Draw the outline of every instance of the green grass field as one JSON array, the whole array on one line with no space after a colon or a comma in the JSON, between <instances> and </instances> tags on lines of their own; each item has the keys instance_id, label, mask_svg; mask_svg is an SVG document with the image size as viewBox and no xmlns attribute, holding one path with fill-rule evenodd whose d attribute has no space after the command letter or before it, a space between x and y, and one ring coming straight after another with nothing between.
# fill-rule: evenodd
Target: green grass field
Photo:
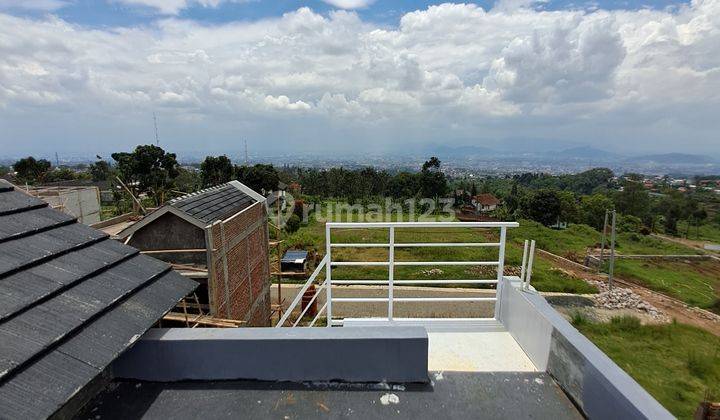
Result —
<instances>
[{"instance_id":1,"label":"green grass field","mask_svg":"<svg viewBox=\"0 0 720 420\"><path fill-rule=\"evenodd\" d=\"M395 254L396 261L483 261L498 260L498 248L454 247L435 247L433 248L397 248ZM497 240L497 230L443 228L418 230L412 229L396 229L395 237L396 243L427 242L489 242ZM395 279L411 280L450 279L496 279L495 267L469 266L398 266L395 271ZM597 293L596 288L579 279L554 268L547 260L536 258L532 283L538 290L573 293ZM309 224L301 227L298 231L284 238L288 247L312 250L323 256L325 251L325 239L324 222L311 219ZM333 230L333 242L347 242L388 243L388 230L374 229ZM387 261L387 250L379 248L336 248L335 259L339 261ZM387 267L338 267L333 270L335 278L353 280L378 280L387 278ZM506 266L505 273L509 275L519 275L523 249L511 243L506 250ZM488 287L485 285L472 285L446 284L445 287ZM347 221L347 219L336 217L333 221ZM352 221L359 221L356 216Z\"/></svg>"},{"instance_id":2,"label":"green grass field","mask_svg":"<svg viewBox=\"0 0 720 420\"><path fill-rule=\"evenodd\" d=\"M708 224L704 224L699 227L699 236L698 233L698 228L694 226L690 228L688 239L706 241L715 243L720 245L720 225L713 223ZM683 221L678 223L678 231L684 234L687 230L687 223Z\"/></svg>"},{"instance_id":3,"label":"green grass field","mask_svg":"<svg viewBox=\"0 0 720 420\"><path fill-rule=\"evenodd\" d=\"M587 248L601 245L601 233L586 225L571 224L566 230L553 230L531 220L520 220L520 227L509 232L509 237L517 243L521 243L525 238L535 239L538 247L542 249L577 262L582 262ZM616 249L618 253L630 255L672 255L701 254L701 251L679 244L648 236L625 232L617 234Z\"/></svg>"},{"instance_id":4,"label":"green grass field","mask_svg":"<svg viewBox=\"0 0 720 420\"><path fill-rule=\"evenodd\" d=\"M591 323L578 316L574 323L576 327L623 369L674 415L680 418L690 419L699 403L703 400L706 392L710 392L716 402L720 398L720 338L697 328L682 324L641 326L635 318L617 318L609 323Z\"/></svg>"},{"instance_id":5,"label":"green grass field","mask_svg":"<svg viewBox=\"0 0 720 420\"><path fill-rule=\"evenodd\" d=\"M720 313L720 264L716 261L661 261L617 260L616 265L616 272L618 276L631 280L650 288L677 298L692 306L696 306Z\"/></svg>"}]
</instances>

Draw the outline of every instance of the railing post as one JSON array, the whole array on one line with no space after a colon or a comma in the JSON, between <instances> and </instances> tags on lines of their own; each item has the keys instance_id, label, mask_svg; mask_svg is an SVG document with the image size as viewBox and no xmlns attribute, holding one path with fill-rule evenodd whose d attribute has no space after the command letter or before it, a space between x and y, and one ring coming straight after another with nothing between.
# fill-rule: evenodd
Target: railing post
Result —
<instances>
[{"instance_id":1,"label":"railing post","mask_svg":"<svg viewBox=\"0 0 720 420\"><path fill-rule=\"evenodd\" d=\"M327 328L332 327L332 295L331 288L332 290L331 264L332 260L331 253L331 231L330 227L326 223L326 254L327 258L326 269L326 304Z\"/></svg>"},{"instance_id":2,"label":"railing post","mask_svg":"<svg viewBox=\"0 0 720 420\"><path fill-rule=\"evenodd\" d=\"M496 293L495 312L495 319L500 319L501 293L502 286L503 282L504 270L505 250L506 242L506 227L502 226L500 229L499 250L498 262L497 277Z\"/></svg>"},{"instance_id":3,"label":"railing post","mask_svg":"<svg viewBox=\"0 0 720 420\"><path fill-rule=\"evenodd\" d=\"M532 275L532 271L536 244L535 240L532 240L530 244L530 250L527 269L526 268L526 273L525 278L523 282L523 289L527 290L529 286Z\"/></svg>"},{"instance_id":4,"label":"railing post","mask_svg":"<svg viewBox=\"0 0 720 420\"><path fill-rule=\"evenodd\" d=\"M528 255L528 249L529 241L525 239L524 243L523 254L522 259L521 272L520 276L521 282L524 286L525 277L526 273L526 267Z\"/></svg>"},{"instance_id":5,"label":"railing post","mask_svg":"<svg viewBox=\"0 0 720 420\"><path fill-rule=\"evenodd\" d=\"M393 315L394 307L393 303L394 295L394 254L395 234L395 230L393 225L389 229L389 239L388 262L389 262L388 269L388 319L391 323L393 320Z\"/></svg>"}]
</instances>

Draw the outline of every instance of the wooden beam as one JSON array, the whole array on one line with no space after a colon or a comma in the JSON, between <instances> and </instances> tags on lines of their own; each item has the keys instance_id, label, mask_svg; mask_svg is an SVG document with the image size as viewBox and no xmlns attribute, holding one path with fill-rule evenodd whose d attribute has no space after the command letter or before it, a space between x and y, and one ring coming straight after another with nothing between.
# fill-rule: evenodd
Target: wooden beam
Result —
<instances>
[{"instance_id":1,"label":"wooden beam","mask_svg":"<svg viewBox=\"0 0 720 420\"><path fill-rule=\"evenodd\" d=\"M149 250L141 250L140 252L144 254L150 254L173 253L204 253L208 250L204 249L195 248L193 249L171 249Z\"/></svg>"},{"instance_id":2,"label":"wooden beam","mask_svg":"<svg viewBox=\"0 0 720 420\"><path fill-rule=\"evenodd\" d=\"M305 277L308 275L304 272L271 272L272 277L273 276L292 277Z\"/></svg>"},{"instance_id":3,"label":"wooden beam","mask_svg":"<svg viewBox=\"0 0 720 420\"><path fill-rule=\"evenodd\" d=\"M216 327L234 328L243 326L247 322L243 321L233 320L212 317L207 315L198 315L192 318L188 319L185 314L177 312L170 312L163 317L163 320L168 321L182 322L185 323L186 321L192 324Z\"/></svg>"}]
</instances>

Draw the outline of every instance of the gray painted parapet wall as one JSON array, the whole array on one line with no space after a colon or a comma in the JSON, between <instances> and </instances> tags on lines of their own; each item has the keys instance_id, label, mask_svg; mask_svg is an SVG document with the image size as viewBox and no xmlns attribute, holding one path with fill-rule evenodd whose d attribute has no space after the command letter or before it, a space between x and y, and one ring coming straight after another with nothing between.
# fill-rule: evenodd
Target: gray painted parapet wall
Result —
<instances>
[{"instance_id":1,"label":"gray painted parapet wall","mask_svg":"<svg viewBox=\"0 0 720 420\"><path fill-rule=\"evenodd\" d=\"M117 361L112 365L115 377L121 378L163 382L187 380L227 380L246 379L301 382L308 381L377 382L428 382L428 335L423 327L360 327L356 328L292 328L188 329L184 328L151 330Z\"/></svg>"},{"instance_id":2,"label":"gray painted parapet wall","mask_svg":"<svg viewBox=\"0 0 720 420\"><path fill-rule=\"evenodd\" d=\"M675 418L651 396L643 388L551 307L543 297L533 290L521 290L519 278L505 277L501 291L501 321L539 370L547 371L590 419L670 419Z\"/></svg>"}]
</instances>

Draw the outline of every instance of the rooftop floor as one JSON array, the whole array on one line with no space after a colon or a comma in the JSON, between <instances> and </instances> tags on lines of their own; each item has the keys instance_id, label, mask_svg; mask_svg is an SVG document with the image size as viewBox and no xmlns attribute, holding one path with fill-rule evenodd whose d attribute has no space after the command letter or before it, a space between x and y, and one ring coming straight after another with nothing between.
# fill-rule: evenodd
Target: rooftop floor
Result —
<instances>
[{"instance_id":1,"label":"rooftop floor","mask_svg":"<svg viewBox=\"0 0 720 420\"><path fill-rule=\"evenodd\" d=\"M305 383L301 384L251 381L158 383L140 382L116 382L103 393L95 398L78 417L86 419L166 418L179 419L212 418L272 418L283 419L330 418L384 419L388 417L437 420L443 418L523 418L582 419L581 415L557 385L546 373L532 372L430 372L431 383L399 385L385 384L365 384Z\"/></svg>"},{"instance_id":2,"label":"rooftop floor","mask_svg":"<svg viewBox=\"0 0 720 420\"><path fill-rule=\"evenodd\" d=\"M430 371L483 372L535 372L536 368L511 335L505 331L493 331L491 332L429 332L428 367Z\"/></svg>"}]
</instances>

